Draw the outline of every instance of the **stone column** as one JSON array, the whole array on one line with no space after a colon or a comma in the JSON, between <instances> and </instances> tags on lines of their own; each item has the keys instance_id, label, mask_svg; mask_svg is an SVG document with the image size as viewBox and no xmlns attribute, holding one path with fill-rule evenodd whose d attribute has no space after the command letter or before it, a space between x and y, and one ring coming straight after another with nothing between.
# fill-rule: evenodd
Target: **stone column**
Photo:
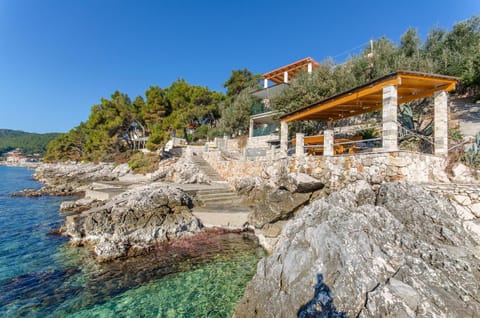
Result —
<instances>
[{"instance_id":1,"label":"stone column","mask_svg":"<svg viewBox=\"0 0 480 318\"><path fill-rule=\"evenodd\" d=\"M280 128L280 151L282 156L286 156L287 155L288 147L288 124L287 122L281 121Z\"/></svg>"},{"instance_id":2,"label":"stone column","mask_svg":"<svg viewBox=\"0 0 480 318\"><path fill-rule=\"evenodd\" d=\"M300 133L297 133L296 136L296 140L295 153L297 158L303 156L304 156L304 134Z\"/></svg>"},{"instance_id":3,"label":"stone column","mask_svg":"<svg viewBox=\"0 0 480 318\"><path fill-rule=\"evenodd\" d=\"M397 114L397 110L398 106L397 99L398 98L397 91L397 87L393 85L390 85L383 88L383 108L382 112L383 122L383 149L387 151L398 151L398 137Z\"/></svg>"},{"instance_id":4,"label":"stone column","mask_svg":"<svg viewBox=\"0 0 480 318\"><path fill-rule=\"evenodd\" d=\"M253 119L250 119L249 133L249 137L252 138L253 136L254 127L254 123Z\"/></svg>"},{"instance_id":5,"label":"stone column","mask_svg":"<svg viewBox=\"0 0 480 318\"><path fill-rule=\"evenodd\" d=\"M263 84L264 88L264 89L268 88L268 79L264 79L264 86Z\"/></svg>"},{"instance_id":6,"label":"stone column","mask_svg":"<svg viewBox=\"0 0 480 318\"><path fill-rule=\"evenodd\" d=\"M328 129L324 131L324 148L323 152L324 156L333 156L334 154L334 133L332 129Z\"/></svg>"},{"instance_id":7,"label":"stone column","mask_svg":"<svg viewBox=\"0 0 480 318\"><path fill-rule=\"evenodd\" d=\"M309 74L312 73L312 62L309 62L307 67L307 71Z\"/></svg>"},{"instance_id":8,"label":"stone column","mask_svg":"<svg viewBox=\"0 0 480 318\"><path fill-rule=\"evenodd\" d=\"M288 73L286 70L284 73L284 83L288 83Z\"/></svg>"},{"instance_id":9,"label":"stone column","mask_svg":"<svg viewBox=\"0 0 480 318\"><path fill-rule=\"evenodd\" d=\"M447 92L443 91L438 91L434 93L434 155L448 155L448 96Z\"/></svg>"},{"instance_id":10,"label":"stone column","mask_svg":"<svg viewBox=\"0 0 480 318\"><path fill-rule=\"evenodd\" d=\"M225 133L223 139L224 150L227 151L228 151L228 137Z\"/></svg>"}]
</instances>

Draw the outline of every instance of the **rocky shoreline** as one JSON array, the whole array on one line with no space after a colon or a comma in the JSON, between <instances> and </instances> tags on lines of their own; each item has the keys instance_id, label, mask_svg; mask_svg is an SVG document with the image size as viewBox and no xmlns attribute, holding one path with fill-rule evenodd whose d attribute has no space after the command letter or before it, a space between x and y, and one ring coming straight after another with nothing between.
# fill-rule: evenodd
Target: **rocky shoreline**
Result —
<instances>
[{"instance_id":1,"label":"rocky shoreline","mask_svg":"<svg viewBox=\"0 0 480 318\"><path fill-rule=\"evenodd\" d=\"M59 230L53 232L70 238L69 243L74 246L84 246L90 248L98 262L107 262L115 259L142 255L166 244L187 238L194 239L212 231L204 228L202 222L191 213L195 198L177 187L164 183L169 182L173 184L196 183L210 183L209 179L192 163L188 156L178 158L163 160L155 172L145 175L134 175L126 164L115 166L109 163L68 163L44 164L35 169L34 178L44 185L39 189L26 189L11 195L34 197L47 195L58 196L77 196L76 200L63 202L59 209L66 214L66 220ZM123 182L130 185L123 192L106 201L84 197L86 191L92 189L93 185L102 182ZM237 229L219 229L226 232L237 232ZM239 230L254 233L251 229L245 228Z\"/></svg>"},{"instance_id":2,"label":"rocky shoreline","mask_svg":"<svg viewBox=\"0 0 480 318\"><path fill-rule=\"evenodd\" d=\"M473 316L480 311L480 218L464 206L459 205L456 197L451 199L412 183L398 182L372 184L362 180L353 182L338 191L333 191L317 179L303 173L289 172L285 165L279 164L263 169L259 176L238 178L233 182L235 190L249 202L252 208L247 227L243 229L250 239L264 241L265 237L273 239L271 255L262 259L235 312L235 317L312 317L326 313L326 317L358 317ZM181 183L209 183L208 179L187 157L163 162L157 171L147 176L132 175L127 167L102 164L45 165L37 169L35 177L46 185L42 193L54 192L71 193L88 190L93 182L118 180L135 180L136 184L124 192L105 202L86 198L64 202L61 209L67 213L67 219L60 232L69 237L72 245L87 246L95 253L97 261L104 262L145 254L165 247L186 246L210 233L191 212L196 198L176 187L167 185L161 181ZM227 232L232 229L216 229Z\"/></svg>"},{"instance_id":3,"label":"rocky shoreline","mask_svg":"<svg viewBox=\"0 0 480 318\"><path fill-rule=\"evenodd\" d=\"M403 182L383 183L376 192L366 181L357 181L325 198L318 199L304 208L283 229L281 237L272 254L259 262L256 275L248 285L243 298L237 306L235 317L438 317L475 317L480 311L480 220L473 215L458 211L449 199L431 193L412 183ZM472 230L472 219L477 228Z\"/></svg>"}]
</instances>

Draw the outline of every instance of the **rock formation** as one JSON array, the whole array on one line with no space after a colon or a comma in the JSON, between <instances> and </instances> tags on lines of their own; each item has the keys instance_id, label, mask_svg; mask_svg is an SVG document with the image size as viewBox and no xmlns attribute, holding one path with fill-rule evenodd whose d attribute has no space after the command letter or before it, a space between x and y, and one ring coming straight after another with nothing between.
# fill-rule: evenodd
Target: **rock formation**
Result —
<instances>
[{"instance_id":1,"label":"rock formation","mask_svg":"<svg viewBox=\"0 0 480 318\"><path fill-rule=\"evenodd\" d=\"M324 199L319 199L303 209L286 225L272 254L259 262L256 275L248 285L243 298L237 306L235 317L364 317L476 317L480 312L480 235L469 230L472 220L463 220L449 200L425 190L413 184L401 182L383 184L375 193L366 181L358 181Z\"/></svg>"},{"instance_id":2,"label":"rock formation","mask_svg":"<svg viewBox=\"0 0 480 318\"><path fill-rule=\"evenodd\" d=\"M178 188L156 183L146 186L137 187L117 196L104 205L81 213L76 215L68 216L65 224L62 229L63 233L71 237L71 243L79 245L86 244L94 246L94 250L99 260L108 260L119 257L132 255L146 249L155 244L189 236L201 230L201 225L198 219L194 217L190 211L192 202L190 197Z\"/></svg>"},{"instance_id":3,"label":"rock formation","mask_svg":"<svg viewBox=\"0 0 480 318\"><path fill-rule=\"evenodd\" d=\"M42 195L50 193L54 195L68 195L77 193L85 190L88 185L96 181L110 181L115 180L129 172L128 165L124 164L116 166L112 163L59 163L55 164L43 164L36 169L34 176L38 181L46 184L40 191Z\"/></svg>"},{"instance_id":4,"label":"rock formation","mask_svg":"<svg viewBox=\"0 0 480 318\"><path fill-rule=\"evenodd\" d=\"M312 198L312 193L323 188L323 183L312 177L302 173L285 173L268 174L268 177L264 176L255 178L244 178L238 179L235 185L236 191L246 196L253 206L253 211L249 217L250 223L258 228L262 228L266 225L279 221L291 218L297 209L304 206Z\"/></svg>"}]
</instances>

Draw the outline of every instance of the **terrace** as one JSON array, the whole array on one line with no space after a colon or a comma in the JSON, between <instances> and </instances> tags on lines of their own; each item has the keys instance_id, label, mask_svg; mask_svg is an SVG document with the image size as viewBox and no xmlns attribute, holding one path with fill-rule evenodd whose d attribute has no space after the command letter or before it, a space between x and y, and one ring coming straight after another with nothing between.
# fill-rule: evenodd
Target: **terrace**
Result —
<instances>
[{"instance_id":1,"label":"terrace","mask_svg":"<svg viewBox=\"0 0 480 318\"><path fill-rule=\"evenodd\" d=\"M454 90L459 79L447 76L406 71L398 71L345 92L287 114L281 117L280 132L280 150L282 155L287 155L289 145L288 134L288 124L295 121L308 120L315 120L327 122L331 128L335 122L351 117L380 110L382 110L382 122L378 125L358 129L375 129L380 132L380 136L366 139L358 137L358 131L338 131L336 136L334 129L326 129L318 135L305 137L303 133L297 133L295 139L290 141L295 147L296 156L302 156L306 154L330 156L346 153L354 153L365 150L390 152L399 150L398 145L398 139L412 132L398 124L397 114L399 105L405 103L422 98L434 96L434 121L433 138L418 136L432 143L434 155L446 155L448 151L448 92Z\"/></svg>"}]
</instances>

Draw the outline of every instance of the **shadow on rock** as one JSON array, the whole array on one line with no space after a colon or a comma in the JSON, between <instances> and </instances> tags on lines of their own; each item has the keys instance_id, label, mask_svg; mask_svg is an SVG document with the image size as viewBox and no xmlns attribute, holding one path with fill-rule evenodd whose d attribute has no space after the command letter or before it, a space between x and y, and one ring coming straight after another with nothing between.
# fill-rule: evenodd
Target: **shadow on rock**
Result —
<instances>
[{"instance_id":1,"label":"shadow on rock","mask_svg":"<svg viewBox=\"0 0 480 318\"><path fill-rule=\"evenodd\" d=\"M301 307L298 311L297 314L299 318L348 318L348 315L344 312L338 312L334 305L333 300L333 296L331 291L329 287L324 283L322 274L317 274L317 283L314 287L315 290L313 298L306 304Z\"/></svg>"}]
</instances>

